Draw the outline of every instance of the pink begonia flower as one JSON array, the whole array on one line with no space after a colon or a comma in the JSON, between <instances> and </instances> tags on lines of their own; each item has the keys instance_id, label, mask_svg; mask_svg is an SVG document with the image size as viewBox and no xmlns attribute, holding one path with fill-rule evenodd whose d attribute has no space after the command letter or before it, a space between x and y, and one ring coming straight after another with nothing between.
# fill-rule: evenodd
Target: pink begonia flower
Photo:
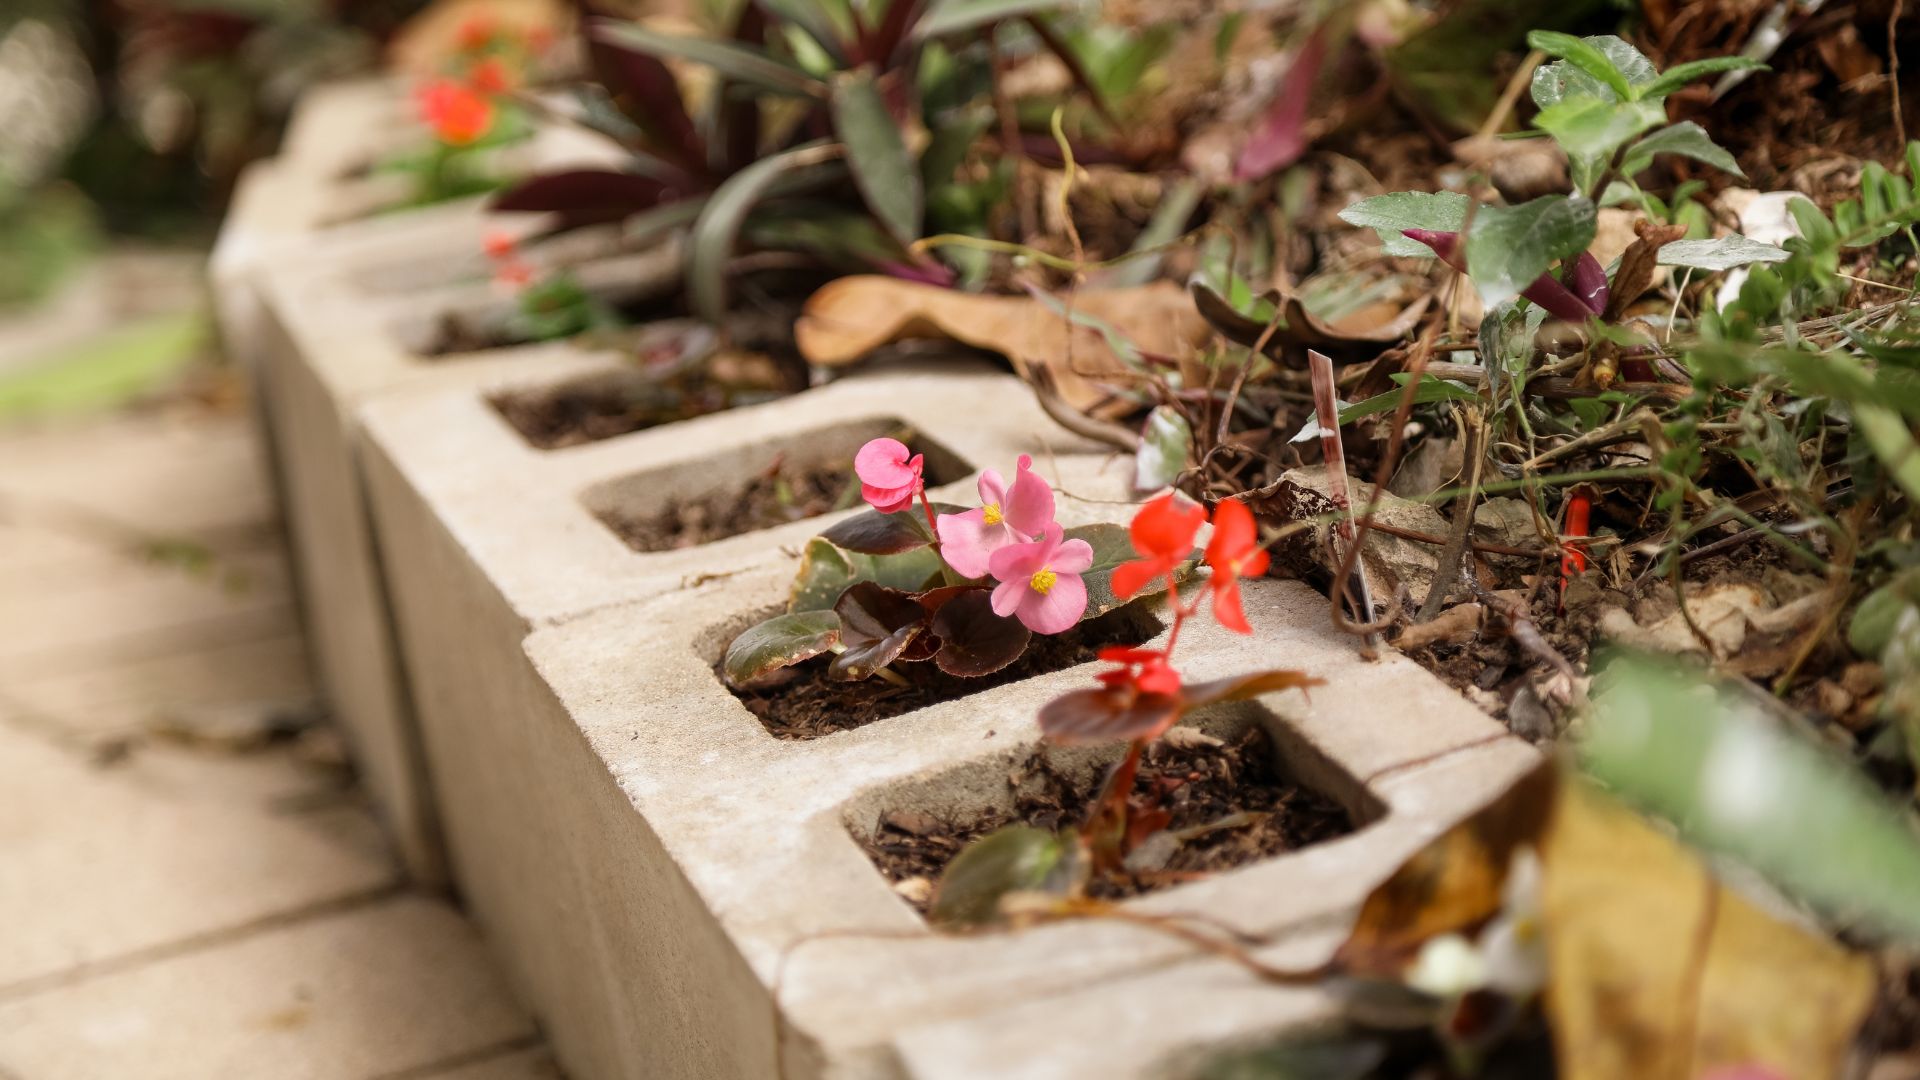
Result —
<instances>
[{"instance_id":1,"label":"pink begonia flower","mask_svg":"<svg viewBox=\"0 0 1920 1080\"><path fill-rule=\"evenodd\" d=\"M984 471L977 485L983 507L962 513L938 515L937 528L943 558L956 572L973 579L987 574L990 555L1011 544L1031 542L1040 537L1054 520L1056 502L1048 484L1031 471L1032 459L1028 454L1019 456L1016 477L1010 488L995 470Z\"/></svg>"},{"instance_id":2,"label":"pink begonia flower","mask_svg":"<svg viewBox=\"0 0 1920 1080\"><path fill-rule=\"evenodd\" d=\"M991 606L996 615L1017 617L1031 632L1055 635L1077 624L1087 605L1087 592L1080 575L1093 564L1093 548L1083 539L1064 540L1061 525L1050 522L1037 542L1011 544L996 551L989 557L989 571L1000 583L992 591Z\"/></svg>"},{"instance_id":3,"label":"pink begonia flower","mask_svg":"<svg viewBox=\"0 0 1920 1080\"><path fill-rule=\"evenodd\" d=\"M861 482L863 498L877 511L884 513L898 512L910 506L921 485L924 455L909 455L909 449L902 443L892 438L877 438L866 443L856 455L855 471Z\"/></svg>"}]
</instances>

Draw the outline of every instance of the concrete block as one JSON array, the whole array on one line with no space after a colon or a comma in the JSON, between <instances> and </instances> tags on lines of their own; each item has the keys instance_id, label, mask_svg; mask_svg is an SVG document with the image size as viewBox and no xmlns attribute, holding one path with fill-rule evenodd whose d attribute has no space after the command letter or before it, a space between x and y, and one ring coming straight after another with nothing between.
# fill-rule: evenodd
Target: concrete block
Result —
<instances>
[{"instance_id":1,"label":"concrete block","mask_svg":"<svg viewBox=\"0 0 1920 1080\"><path fill-rule=\"evenodd\" d=\"M433 1076L486 1050L531 1039L533 1026L495 978L471 929L446 904L413 897L400 897L239 937L231 942L0 1003L0 1069L13 1076L102 1080L135 1076L150 1080L203 1080L208 1077L273 1077L277 1080L359 1080L381 1076Z\"/></svg>"},{"instance_id":2,"label":"concrete block","mask_svg":"<svg viewBox=\"0 0 1920 1080\"><path fill-rule=\"evenodd\" d=\"M456 733L427 729L437 764L456 866L476 915L546 1024L564 1063L580 1075L769 1076L780 1044L789 1076L956 1076L911 1065L928 1027L1049 1001L1098 984L1201 962L1186 945L1138 928L1092 921L1054 924L1012 934L959 938L933 934L880 877L853 839L893 808L959 815L1006 799L1004 774L1038 743L1031 719L1041 702L1087 681L1086 669L1044 674L820 740L776 741L719 682L711 667L731 633L779 601L790 567L766 567L634 605L619 605L539 630L527 640L532 674L486 658L486 691L497 699ZM1224 732L1259 723L1271 732L1288 771L1346 804L1365 827L1325 844L1128 902L1143 912L1201 911L1255 934L1337 924L1406 857L1449 822L1423 815L1484 800L1497 776L1483 769L1410 772L1393 788L1372 784L1288 719L1297 692L1216 712L1207 722ZM1371 668L1324 621L1295 625L1292 614L1318 600L1296 583L1263 583L1248 590L1255 638L1199 627L1185 648L1195 679L1284 659L1333 680L1366 678ZM1451 691L1434 682L1402 692L1396 710L1338 714L1315 702L1319 722L1394 728L1413 738L1424 714L1453 707ZM1282 996L1238 1010L1241 1036L1325 1014L1325 1002ZM1141 1036L1137 1074L1177 1043L1222 1035L1178 1003L1163 1046ZM1025 1045L997 1044L1001 1059L1060 1060L1062 1050L1036 1021ZM1061 767L1089 776L1111 752L1055 752ZM1161 1003L1182 1002L1174 985L1142 991ZM1457 731L1469 750L1498 729ZM1245 975L1225 993L1254 1001ZM1416 776L1429 786L1398 804Z\"/></svg>"},{"instance_id":3,"label":"concrete block","mask_svg":"<svg viewBox=\"0 0 1920 1080\"><path fill-rule=\"evenodd\" d=\"M391 619L360 476L357 409L372 398L404 387L466 381L496 369L579 359L578 351L562 343L447 358L423 358L400 343L398 329L408 318L489 295L482 268L476 263L482 219L470 208L443 216L408 216L380 229L333 238L310 263L277 265L261 276L276 315L263 334L260 361L262 408L273 439L286 518L316 667L330 705L344 725L368 782L410 869L425 883L443 880L439 845L400 663L393 645ZM434 278L462 259L475 260L480 282Z\"/></svg>"},{"instance_id":4,"label":"concrete block","mask_svg":"<svg viewBox=\"0 0 1920 1080\"><path fill-rule=\"evenodd\" d=\"M466 386L407 387L364 405L367 480L456 879L516 984L543 1017L563 1062L579 1076L767 1076L779 1044L790 1076L937 1075L914 1050L967 1018L1076 993L1088 985L1201 963L1184 945L1132 927L1084 922L965 941L929 934L854 842L891 808L964 815L1006 800L1005 771L1038 744L1031 720L1040 703L1088 678L1084 669L1045 675L811 742L776 741L719 682L712 668L730 636L782 601L799 544L832 521L829 516L674 552L632 552L596 517L614 507L654 507L692 491L722 490L772 451L850 450L877 417L907 421L970 468L1009 469L1016 453L1033 452L1069 523L1122 517L1126 466L1048 428L1016 381L963 367L882 369L778 402L556 451L537 451L499 420L490 399L613 374L586 357L473 374ZM1291 692L1219 712L1210 722L1228 729L1266 726L1292 774L1344 803L1365 828L1340 840L1131 902L1142 911L1200 910L1260 933L1319 926L1348 917L1370 888L1449 822L1430 815L1492 795L1485 771L1422 773L1416 766L1505 740L1500 728L1403 657L1368 664L1328 622L1324 598L1293 582L1250 586L1253 639L1201 627L1182 649L1194 679L1286 662L1330 680L1309 699ZM1325 1001L1297 994L1269 1001L1241 984L1239 1035L1325 1014ZM1140 1065L1217 1033L1192 1017L1137 1045ZM996 1062L1027 1053L1059 1062L1058 1047L996 1043ZM1392 788L1412 801L1402 811L1382 784L1419 775L1440 789ZM1057 758L1089 776L1102 755L1081 750ZM935 496L973 502L970 475Z\"/></svg>"},{"instance_id":5,"label":"concrete block","mask_svg":"<svg viewBox=\"0 0 1920 1080\"><path fill-rule=\"evenodd\" d=\"M299 769L280 756L204 755L151 746L120 765L97 766L10 727L0 726L0 788L8 792L0 823L0 918L10 929L0 937L0 995L133 954L377 890L394 882L398 873L365 809L332 796L332 778ZM25 1075L76 1075L70 1071L31 1071L9 1059L19 1032L0 1038L0 1066L13 1064Z\"/></svg>"}]
</instances>

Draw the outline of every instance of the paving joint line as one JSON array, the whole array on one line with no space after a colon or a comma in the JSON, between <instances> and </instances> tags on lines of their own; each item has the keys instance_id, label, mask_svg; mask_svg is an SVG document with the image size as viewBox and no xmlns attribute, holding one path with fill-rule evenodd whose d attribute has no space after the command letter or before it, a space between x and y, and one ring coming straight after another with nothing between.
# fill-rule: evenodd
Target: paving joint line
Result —
<instances>
[{"instance_id":1,"label":"paving joint line","mask_svg":"<svg viewBox=\"0 0 1920 1080\"><path fill-rule=\"evenodd\" d=\"M58 989L233 943L261 933L359 911L415 891L395 869L392 880L369 889L270 914L233 925L103 959L85 962L64 970L0 985L0 1003L21 1000L49 990Z\"/></svg>"}]
</instances>

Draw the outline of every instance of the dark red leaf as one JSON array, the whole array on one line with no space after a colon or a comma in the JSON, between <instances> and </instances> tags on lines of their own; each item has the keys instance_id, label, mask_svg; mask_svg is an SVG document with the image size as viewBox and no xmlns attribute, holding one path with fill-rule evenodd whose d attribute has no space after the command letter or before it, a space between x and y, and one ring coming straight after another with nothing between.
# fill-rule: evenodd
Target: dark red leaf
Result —
<instances>
[{"instance_id":1,"label":"dark red leaf","mask_svg":"<svg viewBox=\"0 0 1920 1080\"><path fill-rule=\"evenodd\" d=\"M1289 689L1325 685L1323 680L1297 670L1277 669L1187 685L1183 687L1179 696L1182 710L1186 711L1221 702L1242 700L1260 694Z\"/></svg>"},{"instance_id":2,"label":"dark red leaf","mask_svg":"<svg viewBox=\"0 0 1920 1080\"><path fill-rule=\"evenodd\" d=\"M683 195L655 178L607 170L574 170L535 176L494 196L489 209L506 212L543 212L561 215L563 228L618 221Z\"/></svg>"},{"instance_id":3,"label":"dark red leaf","mask_svg":"<svg viewBox=\"0 0 1920 1080\"><path fill-rule=\"evenodd\" d=\"M876 555L896 554L926 546L930 539L921 507L912 507L889 515L869 510L843 520L821 533L821 537L844 550ZM964 511L961 507L936 504L936 513L955 513Z\"/></svg>"},{"instance_id":4,"label":"dark red leaf","mask_svg":"<svg viewBox=\"0 0 1920 1080\"><path fill-rule=\"evenodd\" d=\"M927 5L922 0L892 0L880 23L863 36L862 49L867 58L884 67L917 22Z\"/></svg>"},{"instance_id":5,"label":"dark red leaf","mask_svg":"<svg viewBox=\"0 0 1920 1080\"><path fill-rule=\"evenodd\" d=\"M1608 308L1609 290L1605 270L1596 258L1588 252L1582 252L1574 262L1569 272L1567 283L1574 295L1596 316L1600 315Z\"/></svg>"},{"instance_id":6,"label":"dark red leaf","mask_svg":"<svg viewBox=\"0 0 1920 1080\"><path fill-rule=\"evenodd\" d=\"M844 591L833 609L840 619L843 650L828 668L832 677L845 680L865 679L900 657L927 626L928 614L913 595L870 582L858 582Z\"/></svg>"},{"instance_id":7,"label":"dark red leaf","mask_svg":"<svg viewBox=\"0 0 1920 1080\"><path fill-rule=\"evenodd\" d=\"M668 67L658 58L618 44L590 31L588 35L588 50L594 74L619 111L643 131L657 150L664 156L697 173L704 173L708 166L706 146L686 108L677 81Z\"/></svg>"},{"instance_id":8,"label":"dark red leaf","mask_svg":"<svg viewBox=\"0 0 1920 1080\"><path fill-rule=\"evenodd\" d=\"M978 677L1000 670L1018 659L1031 640L1031 632L1016 619L999 616L992 611L990 590L970 588L951 598L940 607L932 622L932 630L942 643L934 661L941 670L960 677Z\"/></svg>"},{"instance_id":9,"label":"dark red leaf","mask_svg":"<svg viewBox=\"0 0 1920 1080\"><path fill-rule=\"evenodd\" d=\"M1128 684L1123 686L1073 691L1053 700L1041 709L1038 719L1043 735L1054 742L1067 743L1152 739L1162 733L1178 719L1182 710L1182 701L1170 695L1142 693Z\"/></svg>"},{"instance_id":10,"label":"dark red leaf","mask_svg":"<svg viewBox=\"0 0 1920 1080\"><path fill-rule=\"evenodd\" d=\"M1260 126L1242 150L1235 168L1235 179L1243 183L1262 179L1297 160L1306 148L1305 122L1314 84L1324 62L1326 53L1325 30L1321 27L1311 34L1295 56L1275 95Z\"/></svg>"},{"instance_id":11,"label":"dark red leaf","mask_svg":"<svg viewBox=\"0 0 1920 1080\"><path fill-rule=\"evenodd\" d=\"M758 159L762 120L758 94L728 94L728 82L722 78L715 89L719 106L717 110L725 155L725 172L730 175L744 169ZM733 35L735 41L745 45L762 46L766 43L766 19L756 3L743 4Z\"/></svg>"}]
</instances>

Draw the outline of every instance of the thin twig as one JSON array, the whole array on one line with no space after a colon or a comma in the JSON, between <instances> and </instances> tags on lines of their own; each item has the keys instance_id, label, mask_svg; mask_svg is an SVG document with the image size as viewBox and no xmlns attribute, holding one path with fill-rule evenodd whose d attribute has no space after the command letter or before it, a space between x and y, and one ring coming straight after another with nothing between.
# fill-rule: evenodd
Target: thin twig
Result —
<instances>
[{"instance_id":1,"label":"thin twig","mask_svg":"<svg viewBox=\"0 0 1920 1080\"><path fill-rule=\"evenodd\" d=\"M1903 13L1904 0L1894 0L1889 16L1887 26L1889 57L1889 74L1893 116L1898 146L1905 147L1907 143L1900 84L1900 59L1897 41L1897 25Z\"/></svg>"}]
</instances>

